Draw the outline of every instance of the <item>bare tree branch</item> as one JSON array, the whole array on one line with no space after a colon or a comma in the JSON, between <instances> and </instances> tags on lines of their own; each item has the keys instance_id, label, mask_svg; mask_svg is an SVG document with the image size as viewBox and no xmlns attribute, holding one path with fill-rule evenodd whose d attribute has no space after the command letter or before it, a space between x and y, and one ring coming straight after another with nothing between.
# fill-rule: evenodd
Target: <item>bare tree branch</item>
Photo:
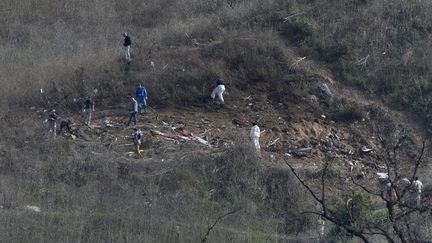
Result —
<instances>
[{"instance_id":1,"label":"bare tree branch","mask_svg":"<svg viewBox=\"0 0 432 243\"><path fill-rule=\"evenodd\" d=\"M297 173L292 165L290 165L286 160L285 162L291 170L294 175L297 179L302 185L305 189L306 188L315 200L321 204L322 204L322 200L319 198L318 197L315 193L306 183Z\"/></svg>"},{"instance_id":2,"label":"bare tree branch","mask_svg":"<svg viewBox=\"0 0 432 243\"><path fill-rule=\"evenodd\" d=\"M201 242L202 243L206 242L206 239L207 241L209 235L216 225L224 218L228 216L236 213L242 209L243 208L239 208L234 210L233 210L229 212L219 216L220 217L217 217L213 223L214 224L209 225L206 233L202 239Z\"/></svg>"},{"instance_id":3,"label":"bare tree branch","mask_svg":"<svg viewBox=\"0 0 432 243\"><path fill-rule=\"evenodd\" d=\"M376 196L381 197L384 199L382 196L382 193L379 193L373 192L364 186L356 182L354 178L351 175L351 180L353 183L355 185L359 187L364 191L369 194Z\"/></svg>"},{"instance_id":4,"label":"bare tree branch","mask_svg":"<svg viewBox=\"0 0 432 243\"><path fill-rule=\"evenodd\" d=\"M426 145L426 140L425 138L422 142L422 147L421 147L419 155L415 162L415 165L412 177L411 176L411 180L412 182L415 178L417 174L419 166L421 165L425 151Z\"/></svg>"}]
</instances>

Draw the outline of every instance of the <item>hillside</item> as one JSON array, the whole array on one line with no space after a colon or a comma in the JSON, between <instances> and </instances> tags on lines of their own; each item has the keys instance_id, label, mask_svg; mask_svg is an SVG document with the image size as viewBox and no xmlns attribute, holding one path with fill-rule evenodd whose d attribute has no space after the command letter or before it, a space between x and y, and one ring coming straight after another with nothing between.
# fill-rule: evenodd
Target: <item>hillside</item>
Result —
<instances>
[{"instance_id":1,"label":"hillside","mask_svg":"<svg viewBox=\"0 0 432 243\"><path fill-rule=\"evenodd\" d=\"M432 193L429 162L432 151L428 143L421 158L422 141L430 135L430 85L427 53L420 53L430 34L426 14L430 3L407 3L396 1L388 6L367 1L350 1L336 6L333 1L240 1L191 1L187 0L157 1L78 1L59 3L32 0L15 5L10 0L0 3L5 14L1 18L2 74L0 141L0 242L358 242L357 229L368 230L371 223L386 226L381 232L367 233L370 242L384 242L403 233L419 242L431 239L430 205L415 209L400 202L395 212L406 221L399 224L392 221L380 196L363 190L351 180L380 191L377 172L388 173L395 181L405 177L411 178L413 169L425 185L423 201L429 200ZM149 112L140 117L137 125L144 133L141 157L132 153L131 127L125 126L128 116L129 98L138 83L143 83L149 91ZM322 218L311 212L322 212L322 207L295 176L287 164L293 167L314 191L319 192L325 178L330 215L345 228L327 219L324 233L320 233ZM73 131L51 139L43 122L51 109L56 109L62 118L73 118ZM208 100L208 88L220 75L226 80L225 106L220 108ZM82 98L93 93L97 108L90 127L83 125ZM262 156L255 155L248 134L254 120L261 127ZM124 30L132 36L132 62L127 65L121 57L120 47ZM178 127L185 128L208 142L209 146L179 137ZM371 20L369 14L374 14L397 33L389 32L379 36L380 25ZM324 97L318 87L326 83L334 94L330 100ZM346 213L347 198L355 201L355 208ZM397 53L404 53L404 62ZM156 136L159 131L167 136Z\"/></svg>"}]
</instances>

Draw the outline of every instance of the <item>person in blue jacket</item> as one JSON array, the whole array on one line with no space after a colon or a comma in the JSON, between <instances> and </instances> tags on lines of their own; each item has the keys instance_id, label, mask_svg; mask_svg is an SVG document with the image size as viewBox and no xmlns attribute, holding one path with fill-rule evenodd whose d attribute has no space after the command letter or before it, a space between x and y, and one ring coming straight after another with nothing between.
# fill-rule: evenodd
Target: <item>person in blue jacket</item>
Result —
<instances>
[{"instance_id":1,"label":"person in blue jacket","mask_svg":"<svg viewBox=\"0 0 432 243\"><path fill-rule=\"evenodd\" d=\"M144 111L146 114L147 110L147 102L148 94L146 89L140 84L139 83L136 90L136 94L135 97L138 103L139 107L139 111L142 112Z\"/></svg>"}]
</instances>

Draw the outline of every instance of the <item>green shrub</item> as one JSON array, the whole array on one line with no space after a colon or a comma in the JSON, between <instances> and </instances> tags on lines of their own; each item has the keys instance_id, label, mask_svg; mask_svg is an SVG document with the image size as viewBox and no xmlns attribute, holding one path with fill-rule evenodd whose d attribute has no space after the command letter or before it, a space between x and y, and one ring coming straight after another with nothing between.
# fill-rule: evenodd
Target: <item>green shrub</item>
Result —
<instances>
[{"instance_id":1,"label":"green shrub","mask_svg":"<svg viewBox=\"0 0 432 243\"><path fill-rule=\"evenodd\" d=\"M343 57L348 54L349 54L350 49L348 45L348 43L338 42L328 44L315 41L312 48L311 54L314 58L319 60L323 62L332 64L338 62Z\"/></svg>"},{"instance_id":2,"label":"green shrub","mask_svg":"<svg viewBox=\"0 0 432 243\"><path fill-rule=\"evenodd\" d=\"M294 42L300 42L306 39L312 35L315 28L316 28L317 24L313 19L307 16L301 15L296 15L298 16L287 17L279 27L279 30L283 36L287 37L289 39Z\"/></svg>"},{"instance_id":3,"label":"green shrub","mask_svg":"<svg viewBox=\"0 0 432 243\"><path fill-rule=\"evenodd\" d=\"M371 215L370 213L374 206L370 195L366 193L357 192L353 192L344 196L341 201L337 202L334 207L331 208L331 212L336 219L340 222L342 222L347 225L355 224L361 227L367 227L367 223L369 223ZM350 200L350 203L347 201Z\"/></svg>"}]
</instances>

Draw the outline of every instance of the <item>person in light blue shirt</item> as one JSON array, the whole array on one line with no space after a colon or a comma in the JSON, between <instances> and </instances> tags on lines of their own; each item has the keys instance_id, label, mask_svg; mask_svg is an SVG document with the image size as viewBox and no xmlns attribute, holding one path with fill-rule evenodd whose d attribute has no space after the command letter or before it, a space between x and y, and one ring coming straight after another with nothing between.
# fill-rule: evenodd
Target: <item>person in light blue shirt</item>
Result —
<instances>
[{"instance_id":1,"label":"person in light blue shirt","mask_svg":"<svg viewBox=\"0 0 432 243\"><path fill-rule=\"evenodd\" d=\"M137 116L139 109L138 103L134 97L131 97L131 101L132 101L130 106L131 112L129 118L129 122L128 120L127 126L129 126L132 121L135 126L137 121Z\"/></svg>"}]
</instances>

